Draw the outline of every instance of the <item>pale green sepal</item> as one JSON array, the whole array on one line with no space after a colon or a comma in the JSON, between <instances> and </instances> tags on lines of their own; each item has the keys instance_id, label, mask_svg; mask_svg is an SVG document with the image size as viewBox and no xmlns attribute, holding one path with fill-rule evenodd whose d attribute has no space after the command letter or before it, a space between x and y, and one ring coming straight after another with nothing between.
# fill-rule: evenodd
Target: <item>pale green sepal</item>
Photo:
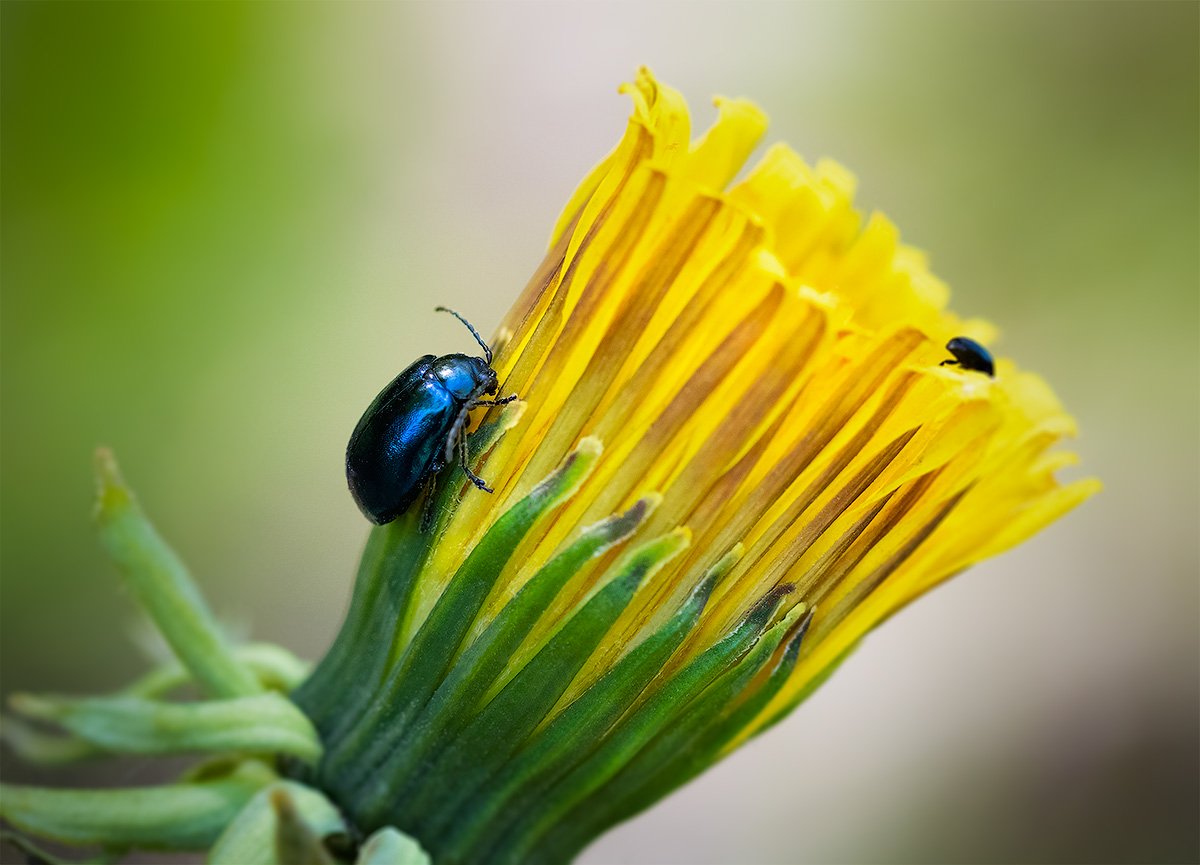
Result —
<instances>
[{"instance_id":1,"label":"pale green sepal","mask_svg":"<svg viewBox=\"0 0 1200 865\"><path fill-rule=\"evenodd\" d=\"M346 831L346 827L336 808L319 792L309 787L290 781L280 781L258 792L227 827L210 850L207 859L210 865L275 865L279 862L276 852L277 811L270 798L281 790L288 796L295 813L317 838Z\"/></svg>"},{"instance_id":2,"label":"pale green sepal","mask_svg":"<svg viewBox=\"0 0 1200 865\"><path fill-rule=\"evenodd\" d=\"M251 670L264 688L289 693L309 675L311 665L281 646L267 643L253 643L234 647L233 651L235 658ZM150 698L162 697L187 684L194 681L188 669L175 660L154 669L118 692L123 695Z\"/></svg>"},{"instance_id":3,"label":"pale green sepal","mask_svg":"<svg viewBox=\"0 0 1200 865\"><path fill-rule=\"evenodd\" d=\"M275 862L279 865L335 865L333 858L323 845L321 839L308 824L297 808L289 791L281 787L274 787L268 794L268 799L275 818L274 844Z\"/></svg>"},{"instance_id":4,"label":"pale green sepal","mask_svg":"<svg viewBox=\"0 0 1200 865\"><path fill-rule=\"evenodd\" d=\"M281 694L270 692L255 696L188 703L170 703L133 697L88 698L76 699L15 694L10 701L14 709L29 717L57 723L75 735L110 752L147 754L208 753L216 752L283 753L311 762L319 758L322 749L317 733L303 712Z\"/></svg>"},{"instance_id":5,"label":"pale green sepal","mask_svg":"<svg viewBox=\"0 0 1200 865\"><path fill-rule=\"evenodd\" d=\"M124 576L134 596L155 623L176 655L203 687L215 697L234 697L260 693L263 689L250 669L238 660L182 561L160 536L143 513L132 492L124 483L111 452L101 448L96 455L97 494L96 520L102 542Z\"/></svg>"},{"instance_id":6,"label":"pale green sepal","mask_svg":"<svg viewBox=\"0 0 1200 865\"><path fill-rule=\"evenodd\" d=\"M38 729L15 716L0 715L0 740L25 761L49 766L70 764L106 755L106 751L93 743L74 735L50 733ZM272 690L290 691L308 674L309 664L282 647L272 644L261 643L238 646L234 654L253 671L263 686ZM118 692L115 696L138 697L146 699L159 698L192 681L190 673L177 660L149 672Z\"/></svg>"},{"instance_id":7,"label":"pale green sepal","mask_svg":"<svg viewBox=\"0 0 1200 865\"><path fill-rule=\"evenodd\" d=\"M431 861L429 857L416 840L392 827L386 827L372 834L361 848L355 865L430 865Z\"/></svg>"},{"instance_id":8,"label":"pale green sepal","mask_svg":"<svg viewBox=\"0 0 1200 865\"><path fill-rule=\"evenodd\" d=\"M253 643L235 647L234 652L235 657L253 672L263 687L287 693L292 691L307 678L313 666L309 661L300 658L284 647L270 643Z\"/></svg>"},{"instance_id":9,"label":"pale green sepal","mask_svg":"<svg viewBox=\"0 0 1200 865\"><path fill-rule=\"evenodd\" d=\"M0 785L0 817L23 832L73 845L101 845L110 847L170 850L198 850L208 848L254 795L272 777L260 767L211 783L100 790L72 790Z\"/></svg>"},{"instance_id":10,"label":"pale green sepal","mask_svg":"<svg viewBox=\"0 0 1200 865\"><path fill-rule=\"evenodd\" d=\"M104 755L104 751L93 744L74 736L44 732L14 716L4 715L0 717L0 740L24 761L47 766L65 765Z\"/></svg>"}]
</instances>

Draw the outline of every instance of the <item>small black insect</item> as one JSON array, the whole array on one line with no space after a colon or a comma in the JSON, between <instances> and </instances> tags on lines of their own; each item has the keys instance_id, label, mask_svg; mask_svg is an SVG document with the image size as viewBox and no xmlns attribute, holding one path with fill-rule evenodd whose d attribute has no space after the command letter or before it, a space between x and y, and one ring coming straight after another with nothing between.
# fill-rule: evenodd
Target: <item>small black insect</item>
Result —
<instances>
[{"instance_id":1,"label":"small black insect","mask_svg":"<svg viewBox=\"0 0 1200 865\"><path fill-rule=\"evenodd\" d=\"M483 349L484 358L455 354L442 356L424 355L399 374L374 400L359 421L349 441L345 460L349 488L362 513L375 524L386 524L404 513L446 465L458 457L459 465L478 489L491 493L492 489L468 467L465 430L471 410L478 406L500 405L517 399L515 395L493 400L481 398L496 394L499 388L496 372L491 368L492 352L473 326L458 312L439 306L436 310L450 313L465 325Z\"/></svg>"},{"instance_id":2,"label":"small black insect","mask_svg":"<svg viewBox=\"0 0 1200 865\"><path fill-rule=\"evenodd\" d=\"M982 372L990 377L994 377L994 361L989 351L979 343L969 338L960 336L952 339L946 344L946 349L955 357L944 360L938 365L959 365L964 369Z\"/></svg>"}]
</instances>

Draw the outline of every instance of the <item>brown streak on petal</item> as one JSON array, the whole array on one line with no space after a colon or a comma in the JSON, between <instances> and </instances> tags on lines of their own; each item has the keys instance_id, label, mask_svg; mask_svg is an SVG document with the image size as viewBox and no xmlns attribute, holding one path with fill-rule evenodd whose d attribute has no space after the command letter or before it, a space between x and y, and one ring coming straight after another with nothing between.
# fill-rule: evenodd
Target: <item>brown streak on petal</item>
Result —
<instances>
[{"instance_id":1,"label":"brown streak on petal","mask_svg":"<svg viewBox=\"0 0 1200 865\"><path fill-rule=\"evenodd\" d=\"M650 259L654 263L633 282L567 402L556 415L530 468L536 472L541 463L552 463L569 448L608 390L657 307L690 258L720 207L719 198L697 198L660 241ZM590 281L585 291L599 299L605 296L614 276L622 272L637 243L630 243L620 258L613 256L608 260L617 264L608 271L609 278ZM573 316L559 342L570 347L575 340L570 326L578 319L580 327L587 326L590 316ZM558 364L548 364L546 368L559 372Z\"/></svg>"},{"instance_id":2,"label":"brown streak on petal","mask_svg":"<svg viewBox=\"0 0 1200 865\"><path fill-rule=\"evenodd\" d=\"M539 318L513 367L503 382L505 392L521 393L548 350L556 343L570 288L579 265L602 228L606 225L617 202L630 183L641 160L649 155L650 141L640 140L636 151L627 168L581 241L550 298L546 312ZM636 213L645 213L645 209L638 207ZM571 234L564 232L564 237L571 238Z\"/></svg>"},{"instance_id":3,"label":"brown streak on petal","mask_svg":"<svg viewBox=\"0 0 1200 865\"><path fill-rule=\"evenodd\" d=\"M851 375L850 386L831 395L815 419L821 423L813 435L823 448L871 395L879 390L885 381L909 354L926 339L919 331L906 327L885 339L866 357L862 359L854 366L854 370L867 371L866 375Z\"/></svg>"},{"instance_id":4,"label":"brown streak on petal","mask_svg":"<svg viewBox=\"0 0 1200 865\"><path fill-rule=\"evenodd\" d=\"M813 518L805 524L800 533L780 551L774 553L768 573L768 582L774 582L788 572L834 522L854 504L862 494L881 475L918 431L919 427L914 427L892 440L839 490ZM839 472L826 472L783 514L775 522L767 533L754 547L744 561L752 566L815 501Z\"/></svg>"},{"instance_id":5,"label":"brown streak on petal","mask_svg":"<svg viewBox=\"0 0 1200 865\"><path fill-rule=\"evenodd\" d=\"M749 257L762 241L763 229L758 225L748 222L743 224L740 236L733 248L709 275L634 374L626 380L595 426L592 433L605 440L611 440L614 433L624 426L653 382L669 368L671 358L678 353L682 344L696 335L699 323L703 321L722 289L726 288L739 270L745 268Z\"/></svg>"},{"instance_id":6,"label":"brown streak on petal","mask_svg":"<svg viewBox=\"0 0 1200 865\"><path fill-rule=\"evenodd\" d=\"M665 177L660 171L647 172L646 185L630 219L618 226L605 257L595 268L560 332L556 328L549 332L545 361L533 375L533 379L521 396L532 405L543 406L558 382L555 376L566 365L582 334L592 324L596 309L604 303L607 289L611 282L611 269L623 266L641 239L646 227L655 215L664 191ZM498 488L498 504L510 500L515 490L518 495L551 469L569 448L557 450L552 457L549 449L542 445L532 456L532 466L509 463L504 468L506 480L503 490ZM561 317L569 285L574 280L577 265L585 258L581 249L572 262L552 303L552 314L556 319ZM545 435L533 425L540 420L546 423L545 412L530 417L526 434Z\"/></svg>"},{"instance_id":7,"label":"brown streak on petal","mask_svg":"<svg viewBox=\"0 0 1200 865\"><path fill-rule=\"evenodd\" d=\"M766 489L767 479L750 492L744 501L737 501L732 498L722 504L732 509L731 519L722 527L713 544L702 544L719 550L746 536L767 510L784 494L786 487L797 478L802 470L801 463L806 467L815 455L819 439L806 436L799 446L791 450L781 461L797 467L794 473L780 476L776 468L767 477L776 477L776 483ZM859 431L834 459L831 470L825 472L813 482L801 497L802 506L792 519L801 514L859 452L884 423L914 382L915 376L909 374L900 377ZM772 543L789 523L776 523L783 527L771 538ZM781 479L788 482L780 488Z\"/></svg>"},{"instance_id":8,"label":"brown streak on petal","mask_svg":"<svg viewBox=\"0 0 1200 865\"><path fill-rule=\"evenodd\" d=\"M532 319L544 300L549 301L548 292L557 282L565 262L565 255L579 218L578 213L574 220L555 245L550 249L514 304L506 315L500 326L500 330L507 330L514 334L523 334L528 331ZM516 337L510 339L505 349L498 353L493 366L497 369L506 369L511 359L507 354L509 347L516 348Z\"/></svg>"},{"instance_id":9,"label":"brown streak on petal","mask_svg":"<svg viewBox=\"0 0 1200 865\"><path fill-rule=\"evenodd\" d=\"M738 402L725 416L717 428L707 435L700 447L667 489L662 507L654 514L646 530L649 535L671 526L683 524L698 502L708 497L708 480L737 455L758 425L753 419L770 418L772 409L787 391L814 353L824 331L824 317L810 314L802 332L795 338L787 340L768 362L762 375L756 379ZM636 601L641 607L650 608L660 605L673 606L672 598L691 590L691 585L670 580L665 573L662 578L646 587ZM675 574L688 574L685 566L674 569ZM695 531L697 524L693 519L688 526ZM699 524L702 532L708 525Z\"/></svg>"},{"instance_id":10,"label":"brown streak on petal","mask_svg":"<svg viewBox=\"0 0 1200 865\"><path fill-rule=\"evenodd\" d=\"M897 491L891 491L875 503L838 538L796 581L801 597L811 604L808 593L814 585L824 580L830 569L837 565L850 547L863 533L870 524L895 496Z\"/></svg>"},{"instance_id":11,"label":"brown streak on petal","mask_svg":"<svg viewBox=\"0 0 1200 865\"><path fill-rule=\"evenodd\" d=\"M894 553L841 599L830 613L818 626L816 642L826 633L842 621L852 610L858 606L919 548L951 512L968 491L969 487L961 490L945 502L927 522Z\"/></svg>"},{"instance_id":12,"label":"brown streak on petal","mask_svg":"<svg viewBox=\"0 0 1200 865\"><path fill-rule=\"evenodd\" d=\"M795 400L798 395L783 409L771 424L736 463L719 477L689 516L694 525L705 527L705 534L697 533L697 554L719 546L709 539L717 527L713 524L717 514L734 500L735 494L787 419Z\"/></svg>"},{"instance_id":13,"label":"brown streak on petal","mask_svg":"<svg viewBox=\"0 0 1200 865\"><path fill-rule=\"evenodd\" d=\"M688 518L701 500L709 496L705 481L729 464L744 447L759 425L757 420L770 418L772 412L811 360L819 345L825 329L825 318L814 314L806 317L803 330L795 338L787 340L767 364L763 373L709 435L681 473L673 481L661 512L664 526L687 522L694 532L704 532L709 525ZM779 410L772 422L772 427L783 418L783 412Z\"/></svg>"},{"instance_id":14,"label":"brown streak on petal","mask_svg":"<svg viewBox=\"0 0 1200 865\"><path fill-rule=\"evenodd\" d=\"M675 453L668 447L705 400L767 332L786 295L785 287L776 283L763 300L732 329L723 341L692 374L665 409L621 461L614 474L596 486L595 496L583 511L568 512L566 520L584 522L616 507L629 496L653 465L672 458L682 459L683 453ZM648 596L660 586L672 582L673 575L686 572L676 565L661 572L651 586L644 587L642 595ZM586 591L590 584L586 569L572 585L577 594ZM597 571L608 562L602 562L591 569Z\"/></svg>"},{"instance_id":15,"label":"brown streak on petal","mask_svg":"<svg viewBox=\"0 0 1200 865\"><path fill-rule=\"evenodd\" d=\"M894 490L875 503L861 516L810 566L794 580L798 601L802 601L811 609L815 608L813 601L808 595L814 584L824 579L839 563L846 552L895 495ZM689 639L689 645L704 646L729 623L745 613L740 606L745 599L736 597L720 614L713 613ZM743 596L748 590L743 588ZM861 558L861 554L853 560ZM710 600L710 608L714 606Z\"/></svg>"},{"instance_id":16,"label":"brown streak on petal","mask_svg":"<svg viewBox=\"0 0 1200 865\"><path fill-rule=\"evenodd\" d=\"M651 424L645 433L622 463L621 467L596 498L595 510L610 509L627 496L634 484L643 477L651 465L664 454L668 446L687 421L712 393L715 388L736 366L765 332L783 300L785 288L777 283L759 305L741 320L687 381L664 410Z\"/></svg>"},{"instance_id":17,"label":"brown streak on petal","mask_svg":"<svg viewBox=\"0 0 1200 865\"><path fill-rule=\"evenodd\" d=\"M746 476L757 462L786 419L791 406L787 406L738 461L718 479L701 500L691 516L691 520L697 525L710 527L706 536L697 532L697 540L690 551L690 555L682 561L677 570L684 574L696 573L698 563L702 560L708 562L703 572L722 557L721 549L729 549L731 545L724 548L715 547L711 540L713 530L711 523L713 517L731 501L734 493L742 484ZM717 589L724 583L724 579L717 584Z\"/></svg>"},{"instance_id":18,"label":"brown streak on petal","mask_svg":"<svg viewBox=\"0 0 1200 865\"><path fill-rule=\"evenodd\" d=\"M570 365L570 358L587 330L595 325L598 311L609 298L609 289L631 258L655 213L664 191L665 177L656 171L650 177L644 200L636 209L635 216L623 226L604 259L598 263L550 351L545 363L538 372L529 388L530 400L542 405L560 383L564 369ZM577 435L568 436L556 434L562 427L564 415L569 415L578 393L574 391L558 413L548 418L544 412L539 418L548 428L533 431L542 440L522 472L525 478L536 478L548 471L574 443Z\"/></svg>"},{"instance_id":19,"label":"brown streak on petal","mask_svg":"<svg viewBox=\"0 0 1200 865\"><path fill-rule=\"evenodd\" d=\"M550 298L548 307L538 320L529 338L516 358L512 369L503 380L501 391L508 393L517 393L524 396L528 382L548 350L555 346L570 288L580 263L606 221L609 212L607 207L597 218L588 231Z\"/></svg>"},{"instance_id":20,"label":"brown streak on petal","mask_svg":"<svg viewBox=\"0 0 1200 865\"><path fill-rule=\"evenodd\" d=\"M829 443L869 398L882 387L883 382L903 359L925 339L916 329L904 329L885 341L854 369L869 371L866 375L853 379L851 386L844 391L835 392L817 414L817 425L762 478L747 500L739 506L741 513L756 519L773 504ZM742 537L754 522L749 522L736 536ZM746 523L745 517L738 522Z\"/></svg>"},{"instance_id":21,"label":"brown streak on petal","mask_svg":"<svg viewBox=\"0 0 1200 865\"><path fill-rule=\"evenodd\" d=\"M819 497L826 489L864 449L903 397L916 377L910 373L901 377L896 386L891 389L872 415L846 444L830 460L821 473L770 527L763 537L772 545ZM877 466L878 471L871 477L873 481L916 433L920 427L914 427L892 441L863 470L864 475ZM881 458L885 460L882 464L877 464ZM861 488L854 496L861 494ZM754 546L761 547L757 541ZM851 484L857 483L858 477Z\"/></svg>"},{"instance_id":22,"label":"brown streak on petal","mask_svg":"<svg viewBox=\"0 0 1200 865\"><path fill-rule=\"evenodd\" d=\"M871 523L866 531L856 541L845 557L813 584L809 601L814 605L820 604L854 569L880 540L894 530L913 508L941 471L937 470L920 477L910 483L889 506L881 518Z\"/></svg>"}]
</instances>

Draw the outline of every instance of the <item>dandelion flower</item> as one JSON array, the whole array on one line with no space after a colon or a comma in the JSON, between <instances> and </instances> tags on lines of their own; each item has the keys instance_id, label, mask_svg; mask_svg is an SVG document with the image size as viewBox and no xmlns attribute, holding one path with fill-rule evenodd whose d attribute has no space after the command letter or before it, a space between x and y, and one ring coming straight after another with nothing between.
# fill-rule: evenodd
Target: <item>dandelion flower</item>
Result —
<instances>
[{"instance_id":1,"label":"dandelion flower","mask_svg":"<svg viewBox=\"0 0 1200 865\"><path fill-rule=\"evenodd\" d=\"M941 365L947 340L962 334L988 339L988 324L961 321L945 309L948 291L882 215L863 220L852 204L853 178L833 162L811 168L786 146L773 146L739 183L734 179L766 129L764 114L745 100L717 99L718 121L693 144L682 97L643 70L626 91L635 105L624 139L575 191L554 231L547 255L500 329L496 366L504 390L522 402L490 410L472 439L474 468L495 484L495 495L479 495L457 474L440 491L437 531L426 540L409 519L376 531L371 554L391 563L367 568L340 643L300 693L329 749L319 782L369 829L390 823L411 832L444 861L564 861L599 831L652 802L794 707L871 627L943 579L1018 542L1090 494L1093 482L1059 486L1052 473L1068 459L1047 449L1074 427L1042 381L1001 359L995 378ZM343 679L373 654L370 677L349 688Z\"/></svg>"},{"instance_id":2,"label":"dandelion flower","mask_svg":"<svg viewBox=\"0 0 1200 865\"><path fill-rule=\"evenodd\" d=\"M283 748L286 779L255 806L285 828L303 822L278 799L304 790L335 806L347 837L421 846L435 863L552 863L568 861L601 832L666 795L793 710L877 624L943 580L1022 541L1097 490L1094 480L1061 485L1053 475L1074 457L1051 448L1075 426L1044 382L1000 356L993 374L943 363L952 337L991 342L991 326L950 313L947 288L883 215L864 217L853 207L854 177L834 162L809 166L785 145L774 145L737 180L767 128L764 113L744 99L716 99L717 121L694 142L681 96L644 70L621 90L633 100L632 115L621 143L580 184L553 230L548 252L497 332L494 368L511 403L477 411L468 440L469 466L495 487L490 496L448 467L428 494L432 524L423 528L420 506L371 532L344 625L333 647L291 696L317 731L319 758L306 743ZM221 697L262 701L244 676Z\"/></svg>"}]
</instances>

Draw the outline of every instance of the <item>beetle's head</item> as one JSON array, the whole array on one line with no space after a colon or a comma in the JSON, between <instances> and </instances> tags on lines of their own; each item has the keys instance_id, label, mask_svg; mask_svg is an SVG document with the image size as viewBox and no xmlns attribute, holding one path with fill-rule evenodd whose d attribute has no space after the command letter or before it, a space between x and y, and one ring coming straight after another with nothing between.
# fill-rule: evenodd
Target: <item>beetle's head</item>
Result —
<instances>
[{"instance_id":1,"label":"beetle's head","mask_svg":"<svg viewBox=\"0 0 1200 865\"><path fill-rule=\"evenodd\" d=\"M463 401L477 397L495 384L496 376L483 359L460 354L453 354L438 358L435 364L434 373L448 392L458 400Z\"/></svg>"},{"instance_id":2,"label":"beetle's head","mask_svg":"<svg viewBox=\"0 0 1200 865\"><path fill-rule=\"evenodd\" d=\"M479 368L478 373L480 386L483 387L483 392L489 396L494 395L498 392L499 388L498 379L496 372L483 358L474 358L477 362Z\"/></svg>"}]
</instances>

